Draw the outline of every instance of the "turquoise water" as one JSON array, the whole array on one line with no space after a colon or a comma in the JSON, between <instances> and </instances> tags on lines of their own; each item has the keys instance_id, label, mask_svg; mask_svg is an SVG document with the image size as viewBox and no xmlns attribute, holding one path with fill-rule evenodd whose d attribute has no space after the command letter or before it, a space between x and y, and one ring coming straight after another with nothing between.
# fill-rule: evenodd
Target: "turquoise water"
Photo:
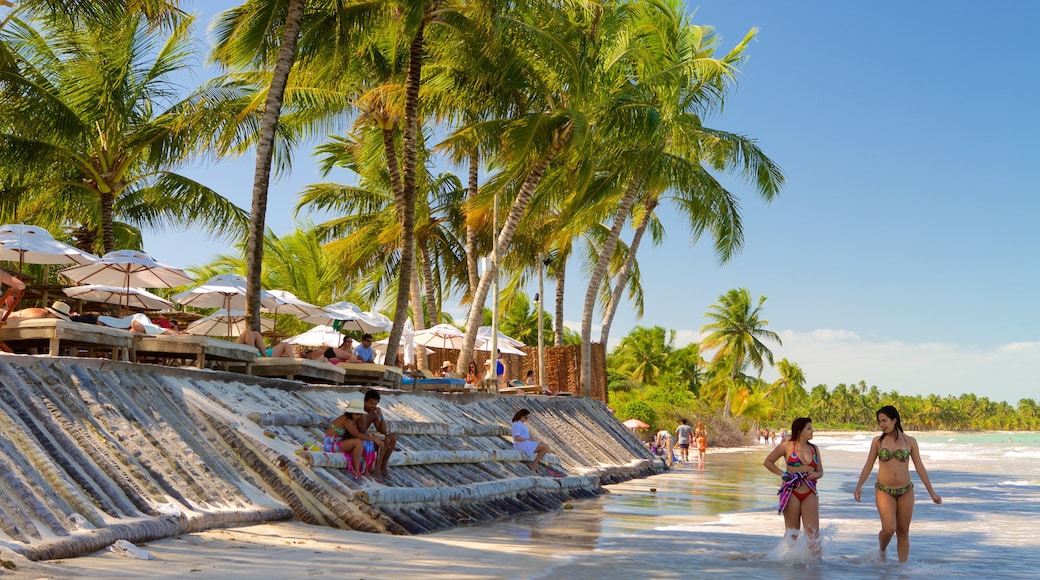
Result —
<instances>
[{"instance_id":1,"label":"turquoise water","mask_svg":"<svg viewBox=\"0 0 1040 580\"><path fill-rule=\"evenodd\" d=\"M812 561L802 547L785 544L783 520L776 512L777 479L761 465L771 446L709 453L705 466L690 463L662 475L612 486L607 496L574 503L574 510L528 516L495 525L497 531L540 545L573 548L559 554L561 562L541 578L659 578L779 576L785 578L909 578L944 577L1036 578L1040 564L1040 433L935 433L918 435L923 461L944 504L934 505L915 474L911 475L917 489L909 562L896 563L894 539L889 548L889 561L880 561L877 551L878 518L871 493L859 504L851 496L873 434L819 433L813 441L820 447L826 474L820 485L823 560ZM864 488L872 487L873 475Z\"/></svg>"}]
</instances>

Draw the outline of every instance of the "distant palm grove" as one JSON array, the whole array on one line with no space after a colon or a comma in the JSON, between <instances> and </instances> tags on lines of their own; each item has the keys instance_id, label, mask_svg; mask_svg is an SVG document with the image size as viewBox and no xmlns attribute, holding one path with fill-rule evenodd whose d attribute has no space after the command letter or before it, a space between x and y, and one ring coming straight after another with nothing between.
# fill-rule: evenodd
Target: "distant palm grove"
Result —
<instances>
[{"instance_id":1,"label":"distant palm grove","mask_svg":"<svg viewBox=\"0 0 1040 580\"><path fill-rule=\"evenodd\" d=\"M809 416L817 428L842 429L875 428L875 413L882 405L894 405L899 409L904 427L911 430L1040 430L1040 408L1035 399L1023 398L1015 405L970 394L957 396L903 395L895 391L884 392L861 381L853 385L817 385L807 390L804 372L797 364L784 358L775 364L779 379L770 383L759 378L763 368L774 363L770 346L779 345L779 337L767 329L768 321L763 318L764 296L754 301L746 288L728 290L704 315L709 322L702 327L703 342L675 348L674 333L661 327L636 327L607 358L609 402L623 421L634 417L651 425L651 429L674 429L680 418L706 420L724 428L723 422L743 431L765 427L776 429L789 428L793 418Z\"/></svg>"},{"instance_id":2,"label":"distant palm grove","mask_svg":"<svg viewBox=\"0 0 1040 580\"><path fill-rule=\"evenodd\" d=\"M721 263L739 252L744 238L738 196L717 179L730 174L766 203L776 198L784 182L782 171L750 138L707 125L722 110L756 30L724 49L711 27L694 24L681 0L248 0L216 17L208 46L202 46L203 28L189 14L202 0L3 0L0 4L0 221L43 225L58 237L97 252L140 246L142 230L192 227L228 241L228 255L194 270L201 275L234 270L247 276L249 324L259 331L259 288L277 286L317 305L348 299L393 313L387 359L393 360L408 317L418 330L446 320L442 310L446 299L470 306L458 368L466 368L498 273L502 308L508 311L543 270L557 294L548 316L547 344L561 344L565 283L585 288L580 332L583 392L589 392L589 346L594 339L605 343L619 306L640 311L645 296L636 254L644 237L651 245L663 239L662 209L679 216L693 240L707 234ZM346 176L349 183L322 181L297 192L296 212L321 214L325 220L280 237L265 228L269 183L302 156L314 156L326 172ZM243 155L256 155L251 208L242 208L182 172L191 163ZM210 80L198 69L204 58L221 71ZM483 256L499 257L482 270L477 265Z\"/></svg>"}]
</instances>

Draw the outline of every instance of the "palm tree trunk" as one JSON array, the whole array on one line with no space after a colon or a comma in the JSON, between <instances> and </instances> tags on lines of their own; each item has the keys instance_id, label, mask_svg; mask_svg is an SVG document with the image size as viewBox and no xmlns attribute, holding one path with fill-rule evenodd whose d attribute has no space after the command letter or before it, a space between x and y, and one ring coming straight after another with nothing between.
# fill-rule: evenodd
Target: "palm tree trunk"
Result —
<instances>
[{"instance_id":1,"label":"palm tree trunk","mask_svg":"<svg viewBox=\"0 0 1040 580\"><path fill-rule=\"evenodd\" d=\"M555 272L555 309L554 332L554 345L558 347L563 346L564 328L563 322L564 312L564 298L566 271L567 260L569 257L569 251L560 253L564 255L558 259Z\"/></svg>"},{"instance_id":2,"label":"palm tree trunk","mask_svg":"<svg viewBox=\"0 0 1040 580\"><path fill-rule=\"evenodd\" d=\"M247 268L247 290L246 313L249 328L257 331L261 330L259 314L265 223L274 140L288 78L295 59L296 46L303 17L305 0L290 0L277 60L265 104L257 148L246 260Z\"/></svg>"},{"instance_id":3,"label":"palm tree trunk","mask_svg":"<svg viewBox=\"0 0 1040 580\"><path fill-rule=\"evenodd\" d=\"M394 139L394 132L392 126L382 128L382 135L384 147L392 189L394 193L398 214L398 219L403 222L403 208L404 204L403 191L403 187Z\"/></svg>"},{"instance_id":4,"label":"palm tree trunk","mask_svg":"<svg viewBox=\"0 0 1040 580\"><path fill-rule=\"evenodd\" d=\"M551 161L569 140L572 130L572 126L569 122L565 127L559 130L547 155L532 168L521 187L498 237L498 246L500 255L504 255L535 191ZM472 301L467 321L465 339L455 368L467 368L475 346L477 330L483 321L483 308L494 276L497 272L488 270L481 277Z\"/></svg>"},{"instance_id":5,"label":"palm tree trunk","mask_svg":"<svg viewBox=\"0 0 1040 580\"><path fill-rule=\"evenodd\" d=\"M467 218L466 225L466 248L467 270L469 282L468 294L472 297L479 283L478 258L476 254L476 240L477 234L476 230ZM466 199L468 209L479 192L479 153L475 150L469 155L468 184Z\"/></svg>"},{"instance_id":6,"label":"palm tree trunk","mask_svg":"<svg viewBox=\"0 0 1040 580\"><path fill-rule=\"evenodd\" d=\"M610 259L614 252L623 226L627 220L642 180L633 177L623 195L612 227L599 253L597 262L591 275L585 297L582 320L581 337L581 357L580 388L583 395L591 397L591 330L592 318L597 294L608 267Z\"/></svg>"},{"instance_id":7,"label":"palm tree trunk","mask_svg":"<svg viewBox=\"0 0 1040 580\"><path fill-rule=\"evenodd\" d=\"M413 326L416 331L426 329L426 324L423 309L423 299L418 272L418 268L413 267L411 273L410 296L412 307ZM415 360L416 368L420 370L424 370L428 368L425 353L425 349L417 349Z\"/></svg>"},{"instance_id":8,"label":"palm tree trunk","mask_svg":"<svg viewBox=\"0 0 1040 580\"><path fill-rule=\"evenodd\" d=\"M104 253L112 252L115 248L113 225L114 213L114 193L101 193L100 197L102 228L102 240L104 248Z\"/></svg>"},{"instance_id":9,"label":"palm tree trunk","mask_svg":"<svg viewBox=\"0 0 1040 580\"><path fill-rule=\"evenodd\" d=\"M426 302L426 313L429 317L430 326L440 323L440 310L437 295L434 289L434 280L432 268L432 259L429 252L426 248L420 248L420 255L422 267L423 278L426 282L424 287Z\"/></svg>"},{"instance_id":10,"label":"palm tree trunk","mask_svg":"<svg viewBox=\"0 0 1040 580\"><path fill-rule=\"evenodd\" d=\"M424 29L432 10L427 12L420 24L410 45L409 60L405 98L404 155L404 169L402 182L403 206L400 213L402 217L402 239L398 294L396 299L393 326L391 331L387 348L386 359L392 365L396 362L398 348L403 332L409 298L412 275L415 266L414 233L417 134L418 130L418 100L423 60ZM434 2L434 7L440 2Z\"/></svg>"},{"instance_id":11,"label":"palm tree trunk","mask_svg":"<svg viewBox=\"0 0 1040 580\"><path fill-rule=\"evenodd\" d=\"M636 255L642 238L657 205L657 199L652 199L645 204L645 213L636 229L624 264L617 277L616 284L609 302L605 307L601 331L600 343L605 345L608 341L610 329L624 290L632 271Z\"/></svg>"}]
</instances>

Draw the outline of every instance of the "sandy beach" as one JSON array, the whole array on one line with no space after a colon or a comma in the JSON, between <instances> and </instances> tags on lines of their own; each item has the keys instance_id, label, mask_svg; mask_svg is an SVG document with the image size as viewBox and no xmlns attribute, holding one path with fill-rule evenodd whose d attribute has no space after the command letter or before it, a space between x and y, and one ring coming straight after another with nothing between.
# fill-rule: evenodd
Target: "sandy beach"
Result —
<instances>
[{"instance_id":1,"label":"sandy beach","mask_svg":"<svg viewBox=\"0 0 1040 580\"><path fill-rule=\"evenodd\" d=\"M545 550L533 550L528 542L496 538L481 538L474 528L432 535L407 537L372 534L307 525L299 522L284 522L231 529L212 530L149 543L140 547L154 556L153 560L132 559L106 550L86 557L43 562L16 561L19 569L1 574L11 578L59 578L82 577L125 578L302 578L321 577L344 578L402 578L406 577L453 578L527 577L541 574L559 560Z\"/></svg>"},{"instance_id":2,"label":"sandy beach","mask_svg":"<svg viewBox=\"0 0 1040 580\"><path fill-rule=\"evenodd\" d=\"M606 495L571 502L572 509L522 514L487 523L411 537L368 534L286 522L188 534L142 545L156 559L140 561L106 551L79 558L33 563L4 552L3 559L17 561L17 571L0 571L2 578L236 578L267 579L329 577L356 579L405 578L557 578L569 580L623 578L753 577L874 579L890 575L909 579L951 577L1033 578L1040 561L1034 523L1040 508L1040 482L1035 478L1040 459L1040 436L1017 434L1011 444L1005 434L919 434L923 455L944 502L939 506L920 500L913 516L911 562L881 561L877 553L878 520L873 502L855 503L851 494L870 440L867 433L816 434L828 470L820 491L824 560L812 562L783 544L783 522L776 512L776 478L761 466L768 446L709 452L706 466L688 463L666 473L609 486ZM966 466L964 456L975 458Z\"/></svg>"}]
</instances>

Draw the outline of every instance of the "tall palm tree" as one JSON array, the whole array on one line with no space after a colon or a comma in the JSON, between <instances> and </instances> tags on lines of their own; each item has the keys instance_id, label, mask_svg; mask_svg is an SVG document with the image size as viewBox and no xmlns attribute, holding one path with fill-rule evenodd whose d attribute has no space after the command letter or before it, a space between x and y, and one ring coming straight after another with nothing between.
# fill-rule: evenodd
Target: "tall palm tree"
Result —
<instances>
[{"instance_id":1,"label":"tall palm tree","mask_svg":"<svg viewBox=\"0 0 1040 580\"><path fill-rule=\"evenodd\" d=\"M264 42L276 28L281 31L273 64L272 74L263 109L256 148L256 159L247 246L247 292L246 315L251 329L260 331L259 309L267 202L276 132L286 87L296 56L296 46L304 16L305 0L249 0L243 7L224 13L218 24L218 46L215 56L223 65L268 66L271 60ZM257 14L268 18L256 18ZM271 26L272 21L279 24Z\"/></svg>"},{"instance_id":2,"label":"tall palm tree","mask_svg":"<svg viewBox=\"0 0 1040 580\"><path fill-rule=\"evenodd\" d=\"M675 189L699 210L690 218L695 237L706 228L713 232L719 257L726 260L742 243L739 213L733 197L701 165L710 165L719 170L739 169L756 179L760 194L768 200L777 193L781 179L774 165L745 139L701 126L701 116L721 108L723 99L754 30L721 59L714 56L719 42L710 28L689 25L682 3L664 1L630 6L631 18L624 39L640 39L640 48L617 60L627 66L622 70L634 79L624 86L625 114L620 135L606 134L609 141L621 144L604 163L618 178L617 205L609 235L602 246L585 295L582 323L583 351L581 381L584 391L589 389L592 316L599 287L635 201L642 192Z\"/></svg>"},{"instance_id":3,"label":"tall palm tree","mask_svg":"<svg viewBox=\"0 0 1040 580\"><path fill-rule=\"evenodd\" d=\"M708 333L701 343L701 349L715 350L713 360L727 359L729 366L730 387L726 389L726 399L724 409L724 416L728 417L730 413L730 393L744 369L749 365L756 370L760 376L766 362L773 365L773 354L764 341L772 341L782 345L780 337L774 332L767 329L768 321L761 318L762 307L767 298L762 295L755 306L747 288L730 289L726 294L720 296L718 303L711 305L705 315L710 322L701 327L701 333Z\"/></svg>"},{"instance_id":4,"label":"tall palm tree","mask_svg":"<svg viewBox=\"0 0 1040 580\"><path fill-rule=\"evenodd\" d=\"M236 235L245 229L246 213L210 189L174 171L197 155L198 129L207 111L191 99L175 102L176 89L170 75L186 67L190 54L190 17L181 18L166 38L153 34L142 15L118 14L78 23L60 19L37 23L38 29L15 18L3 31L3 43L18 60L17 70L0 69L0 183L14 184L20 206L62 212L66 228L99 231L100 251L114 251L116 218L139 228L191 224L217 234Z\"/></svg>"},{"instance_id":5,"label":"tall palm tree","mask_svg":"<svg viewBox=\"0 0 1040 580\"><path fill-rule=\"evenodd\" d=\"M589 63L587 52L591 52L605 11L598 3L586 11L580 3L537 2L504 5L499 20L500 38L517 45L516 53L528 55L517 78L523 83L526 100L522 110L513 115L478 122L458 128L441 146L457 156L472 151L472 143L481 143L481 150L495 157L503 169L482 187L481 196L512 199L499 230L494 233L500 254L507 252L537 187L550 166L570 143L572 135L588 129ZM457 365L464 366L471 360L482 311L494 277L498 275L497 264L482 274L473 296L466 326L466 337Z\"/></svg>"}]
</instances>

